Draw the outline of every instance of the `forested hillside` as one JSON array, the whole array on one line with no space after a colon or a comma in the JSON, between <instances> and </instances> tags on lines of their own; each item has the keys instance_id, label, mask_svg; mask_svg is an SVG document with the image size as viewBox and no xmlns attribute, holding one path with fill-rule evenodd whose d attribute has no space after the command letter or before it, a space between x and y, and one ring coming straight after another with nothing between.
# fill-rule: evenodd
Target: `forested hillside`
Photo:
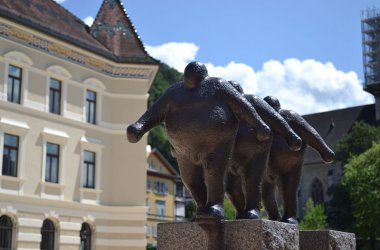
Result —
<instances>
[{"instance_id":1,"label":"forested hillside","mask_svg":"<svg viewBox=\"0 0 380 250\"><path fill-rule=\"evenodd\" d=\"M175 83L179 82L182 78L182 74L176 70L161 62L159 70L153 83L149 91L150 96L148 100L148 107L150 107L160 96L168 87ZM178 171L178 166L176 160L171 156L170 149L170 145L167 139L167 136L163 125L162 125L155 128L149 133L148 138L148 143L152 148L157 148Z\"/></svg>"}]
</instances>

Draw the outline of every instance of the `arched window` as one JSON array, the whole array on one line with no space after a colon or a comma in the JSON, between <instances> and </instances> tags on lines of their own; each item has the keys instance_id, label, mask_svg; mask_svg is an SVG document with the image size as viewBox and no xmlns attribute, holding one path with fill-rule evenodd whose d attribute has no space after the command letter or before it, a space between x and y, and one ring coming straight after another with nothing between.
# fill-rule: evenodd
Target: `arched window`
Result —
<instances>
[{"instance_id":1,"label":"arched window","mask_svg":"<svg viewBox=\"0 0 380 250\"><path fill-rule=\"evenodd\" d=\"M319 204L324 202L324 195L323 186L320 180L316 179L312 182L311 191L312 200L313 200L315 204Z\"/></svg>"},{"instance_id":2,"label":"arched window","mask_svg":"<svg viewBox=\"0 0 380 250\"><path fill-rule=\"evenodd\" d=\"M87 223L83 223L81 228L80 235L80 239L81 241L80 246L80 250L90 250L91 248L91 240L92 234L90 225Z\"/></svg>"},{"instance_id":3,"label":"arched window","mask_svg":"<svg viewBox=\"0 0 380 250\"><path fill-rule=\"evenodd\" d=\"M0 217L0 249L12 249L12 238L13 224L11 218L5 215L4 215Z\"/></svg>"},{"instance_id":4,"label":"arched window","mask_svg":"<svg viewBox=\"0 0 380 250\"><path fill-rule=\"evenodd\" d=\"M51 220L47 219L45 219L43 223L43 225L41 229L41 234L42 236L40 248L42 250L54 250L55 246L55 232L56 232L54 224Z\"/></svg>"}]
</instances>

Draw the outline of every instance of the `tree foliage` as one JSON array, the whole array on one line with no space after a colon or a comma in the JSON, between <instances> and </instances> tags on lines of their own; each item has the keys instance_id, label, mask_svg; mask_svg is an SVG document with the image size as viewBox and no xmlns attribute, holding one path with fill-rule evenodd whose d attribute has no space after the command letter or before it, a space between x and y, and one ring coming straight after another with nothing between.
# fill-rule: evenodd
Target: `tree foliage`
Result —
<instances>
[{"instance_id":1,"label":"tree foliage","mask_svg":"<svg viewBox=\"0 0 380 250\"><path fill-rule=\"evenodd\" d=\"M348 191L352 202L353 212L355 223L354 229L359 237L375 239L376 237L380 237L380 144L374 144L370 149L363 153L350 159L344 171L343 185Z\"/></svg>"},{"instance_id":2,"label":"tree foliage","mask_svg":"<svg viewBox=\"0 0 380 250\"><path fill-rule=\"evenodd\" d=\"M234 207L229 199L225 197L224 199L224 203L225 215L226 219L230 220L234 220L236 216L236 212Z\"/></svg>"},{"instance_id":3,"label":"tree foliage","mask_svg":"<svg viewBox=\"0 0 380 250\"><path fill-rule=\"evenodd\" d=\"M380 142L380 128L378 127L372 126L362 121L355 123L352 128L350 132L344 136L334 145L334 150L336 157L334 158L344 166L349 160L351 158L362 153L368 149L372 147L373 142Z\"/></svg>"},{"instance_id":4,"label":"tree foliage","mask_svg":"<svg viewBox=\"0 0 380 250\"><path fill-rule=\"evenodd\" d=\"M305 215L300 224L299 223L299 228L303 230L314 230L325 229L327 224L326 222L327 216L326 216L324 208L322 204L316 204L311 200L313 199L308 199L306 203L306 206Z\"/></svg>"},{"instance_id":5,"label":"tree foliage","mask_svg":"<svg viewBox=\"0 0 380 250\"><path fill-rule=\"evenodd\" d=\"M334 149L336 157L336 161L340 163L343 167L348 163L350 159L362 153L372 147L373 142L380 142L380 128L372 126L362 121L354 124L350 132L344 136L334 145ZM348 191L345 186L338 184L329 188L328 195L332 198L327 204L327 210L329 227L336 230L349 231L353 231L354 218L352 210L352 206Z\"/></svg>"},{"instance_id":6,"label":"tree foliage","mask_svg":"<svg viewBox=\"0 0 380 250\"><path fill-rule=\"evenodd\" d=\"M149 91L148 107L150 107L161 95L165 90L173 84L180 81L183 78L181 73L165 64L161 63L159 70L153 83ZM174 167L178 170L178 166L176 160L172 156L170 150L170 143L168 142L167 135L162 124L149 132L148 139L148 144L153 148L157 148L170 163Z\"/></svg>"}]
</instances>

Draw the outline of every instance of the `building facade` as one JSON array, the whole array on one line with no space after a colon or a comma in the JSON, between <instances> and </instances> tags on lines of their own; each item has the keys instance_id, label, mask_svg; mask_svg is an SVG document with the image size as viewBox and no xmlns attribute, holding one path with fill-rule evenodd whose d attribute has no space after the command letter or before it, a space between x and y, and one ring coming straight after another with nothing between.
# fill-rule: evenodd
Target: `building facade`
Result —
<instances>
[{"instance_id":1,"label":"building facade","mask_svg":"<svg viewBox=\"0 0 380 250\"><path fill-rule=\"evenodd\" d=\"M157 233L157 224L159 223L179 221L185 221L185 189L176 170L171 165L158 150L154 149L152 151L148 150L148 156L147 160L148 164L147 172L146 193L146 204L148 208L148 219L146 227L146 235L148 242L153 245L156 245Z\"/></svg>"},{"instance_id":2,"label":"building facade","mask_svg":"<svg viewBox=\"0 0 380 250\"><path fill-rule=\"evenodd\" d=\"M0 228L2 237L0 249L146 249L146 226L145 188L146 178L146 139L136 144L127 143L124 129L146 110L147 92L158 69L157 62L147 54L119 0L104 0L93 26L89 27L53 0L36 0L22 1L0 0L0 150L3 154L0 160Z\"/></svg>"}]
</instances>

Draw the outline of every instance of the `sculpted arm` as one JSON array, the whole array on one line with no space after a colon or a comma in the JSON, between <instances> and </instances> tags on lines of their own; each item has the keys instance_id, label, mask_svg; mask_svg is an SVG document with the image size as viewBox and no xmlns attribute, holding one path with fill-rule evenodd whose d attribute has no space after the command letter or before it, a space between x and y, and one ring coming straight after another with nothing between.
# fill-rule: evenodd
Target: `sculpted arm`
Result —
<instances>
[{"instance_id":1,"label":"sculpted arm","mask_svg":"<svg viewBox=\"0 0 380 250\"><path fill-rule=\"evenodd\" d=\"M134 123L127 128L127 138L129 142L134 143L139 141L146 132L147 132L164 121L167 111L169 107L169 98L170 92L168 90L139 118L137 122Z\"/></svg>"},{"instance_id":2,"label":"sculpted arm","mask_svg":"<svg viewBox=\"0 0 380 250\"><path fill-rule=\"evenodd\" d=\"M334 152L328 146L323 139L315 129L309 124L306 121L303 117L292 111L290 111L288 115L291 116L292 123L291 125L294 129L301 137L304 142L313 148L318 151L322 158L325 162L331 162L334 160L335 156Z\"/></svg>"},{"instance_id":3,"label":"sculpted arm","mask_svg":"<svg viewBox=\"0 0 380 250\"><path fill-rule=\"evenodd\" d=\"M257 131L257 139L263 141L269 139L270 135L270 129L261 118L258 114L255 109L246 99L246 98L227 82L223 80L220 80L220 91L222 96L225 100L229 106L232 111L238 119L244 121Z\"/></svg>"},{"instance_id":4,"label":"sculpted arm","mask_svg":"<svg viewBox=\"0 0 380 250\"><path fill-rule=\"evenodd\" d=\"M251 95L245 95L246 99L250 102L260 116L264 121L270 128L272 130L277 134L286 139L287 142L290 149L295 151L300 149L302 142L298 135L297 135L281 115L277 112L265 101L257 96Z\"/></svg>"}]
</instances>

